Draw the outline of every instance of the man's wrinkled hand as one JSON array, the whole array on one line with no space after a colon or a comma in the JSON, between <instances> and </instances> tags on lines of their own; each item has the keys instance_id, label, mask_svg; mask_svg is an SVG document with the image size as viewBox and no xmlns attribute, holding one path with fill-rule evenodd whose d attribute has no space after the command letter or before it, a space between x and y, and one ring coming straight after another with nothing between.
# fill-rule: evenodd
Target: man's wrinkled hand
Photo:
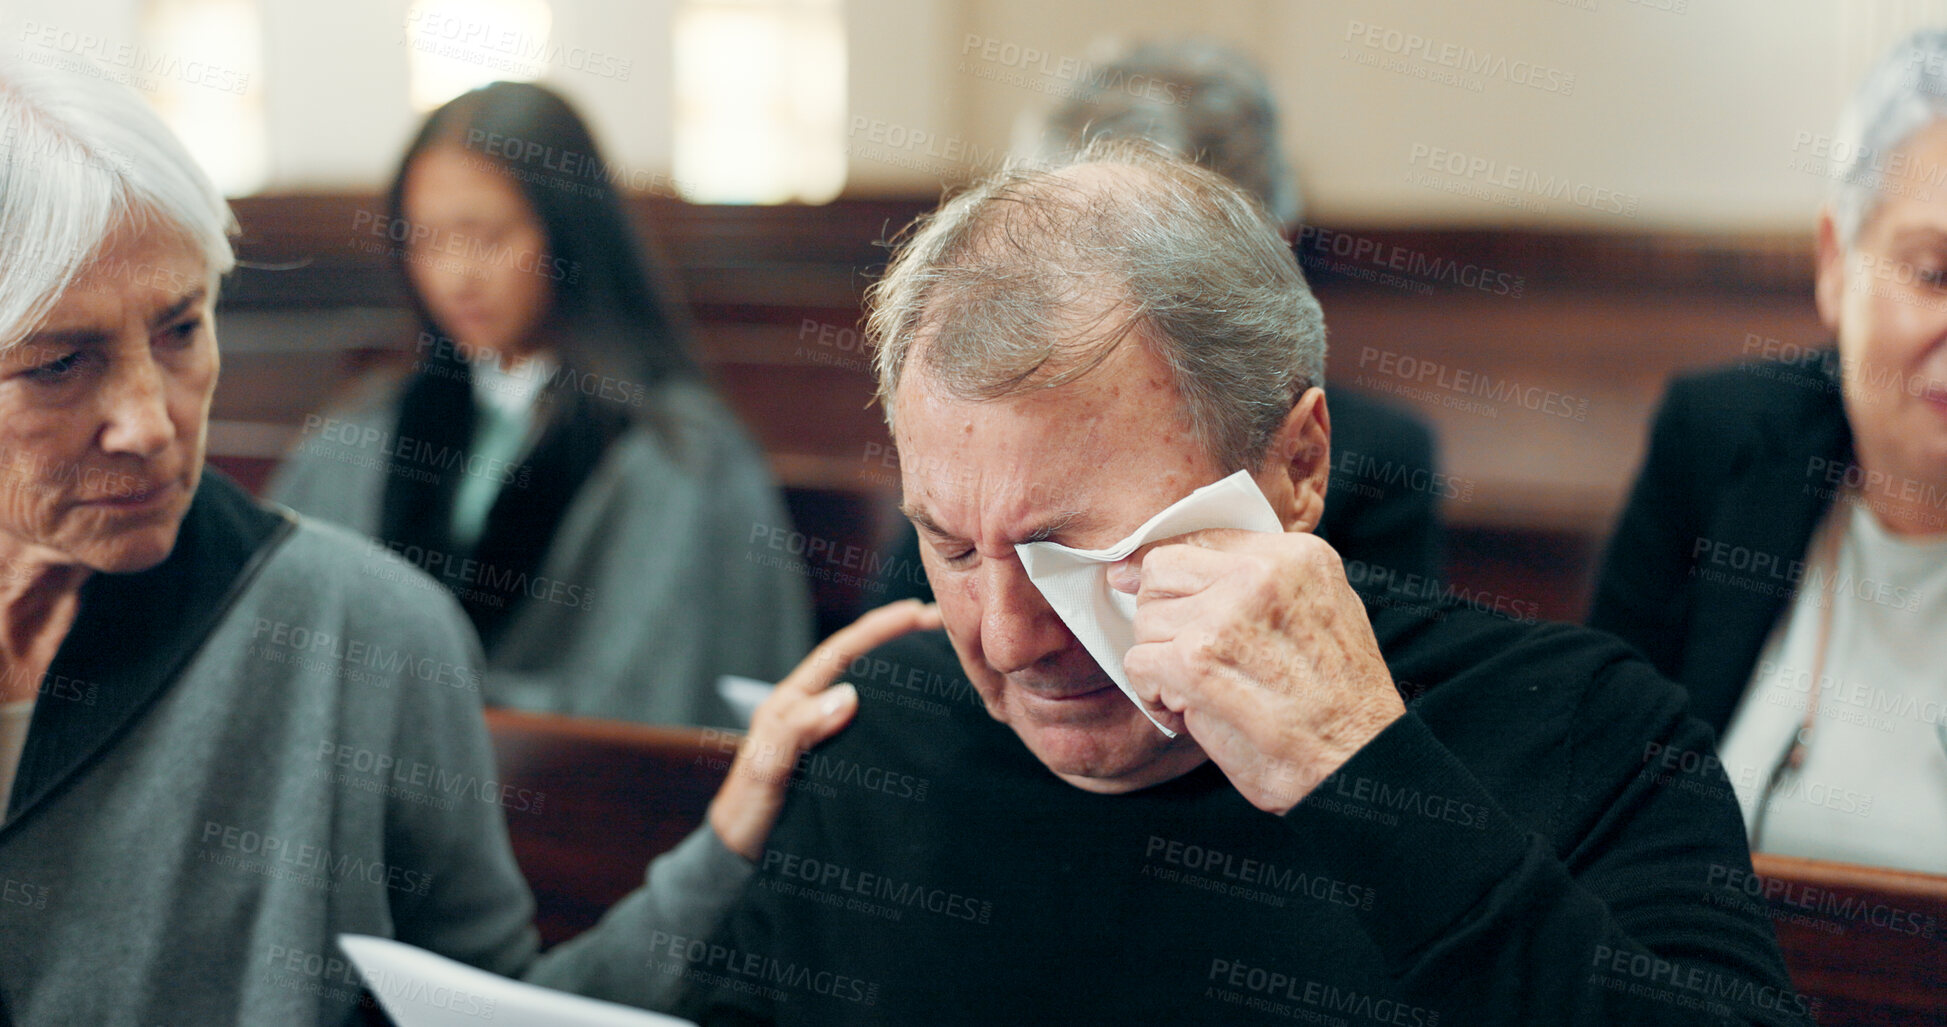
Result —
<instances>
[{"instance_id":1,"label":"man's wrinkled hand","mask_svg":"<svg viewBox=\"0 0 1947 1027\"><path fill-rule=\"evenodd\" d=\"M1336 551L1312 534L1208 530L1153 543L1110 569L1111 587L1136 594L1135 643L1123 662L1132 687L1145 702L1180 714L1191 735L1253 806L1282 815L1405 711L1360 600L1348 582Z\"/></svg>"}]
</instances>

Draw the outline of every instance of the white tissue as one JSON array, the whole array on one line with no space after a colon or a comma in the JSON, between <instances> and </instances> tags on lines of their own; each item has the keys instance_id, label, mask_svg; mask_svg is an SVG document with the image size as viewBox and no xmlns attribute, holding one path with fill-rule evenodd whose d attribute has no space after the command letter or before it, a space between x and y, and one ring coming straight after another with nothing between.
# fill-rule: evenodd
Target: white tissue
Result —
<instances>
[{"instance_id":1,"label":"white tissue","mask_svg":"<svg viewBox=\"0 0 1947 1027\"><path fill-rule=\"evenodd\" d=\"M1248 472L1243 471L1201 488L1156 514L1130 535L1106 548L1082 551L1046 541L1015 546L1027 575L1071 632L1124 693L1165 736L1175 737L1137 697L1128 681L1122 660L1134 643L1133 628L1137 597L1114 590L1108 583L1109 566L1150 542L1200 530L1235 529L1265 532L1283 532L1282 523Z\"/></svg>"}]
</instances>

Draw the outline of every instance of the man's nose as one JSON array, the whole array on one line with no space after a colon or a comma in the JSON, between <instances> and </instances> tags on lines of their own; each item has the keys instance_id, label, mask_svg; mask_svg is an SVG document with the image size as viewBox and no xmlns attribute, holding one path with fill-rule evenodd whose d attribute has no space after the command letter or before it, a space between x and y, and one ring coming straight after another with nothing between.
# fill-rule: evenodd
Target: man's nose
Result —
<instances>
[{"instance_id":1,"label":"man's nose","mask_svg":"<svg viewBox=\"0 0 1947 1027\"><path fill-rule=\"evenodd\" d=\"M1029 578L1019 560L1011 557L983 560L981 569L983 598L981 647L990 666L1004 674L1027 669L1048 656L1063 650L1074 638Z\"/></svg>"},{"instance_id":2,"label":"man's nose","mask_svg":"<svg viewBox=\"0 0 1947 1027\"><path fill-rule=\"evenodd\" d=\"M167 390L162 370L147 357L125 364L109 377L103 396L105 408L101 445L105 452L135 455L147 459L161 454L175 440L175 427L169 413Z\"/></svg>"}]
</instances>

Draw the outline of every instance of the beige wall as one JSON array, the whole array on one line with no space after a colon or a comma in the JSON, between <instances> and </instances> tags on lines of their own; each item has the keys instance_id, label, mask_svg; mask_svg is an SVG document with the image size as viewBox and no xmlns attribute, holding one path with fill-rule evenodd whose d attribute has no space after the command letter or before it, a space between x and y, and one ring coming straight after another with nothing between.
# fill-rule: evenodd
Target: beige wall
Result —
<instances>
[{"instance_id":1,"label":"beige wall","mask_svg":"<svg viewBox=\"0 0 1947 1027\"><path fill-rule=\"evenodd\" d=\"M1947 2L1920 0L1486 0L1440 4L1405 0L905 0L904 7L935 12L924 22L877 25L860 10L855 33L883 40L858 73L895 88L854 88L854 118L869 119L853 143L854 189L936 188L940 180L999 159L1030 119L1076 85L1077 70L1116 41L1206 34L1236 45L1263 65L1286 110L1287 148L1304 184L1310 218L1329 222L1413 225L1560 224L1601 229L1794 230L1806 229L1823 193L1823 178L1792 165L1807 154L1800 137L1828 133L1847 89L1873 57L1910 26L1947 23ZM1484 70L1453 85L1417 73L1443 71L1440 64L1388 51L1408 34L1427 40L1426 51L1458 53ZM1473 176L1428 171L1430 162L1458 153ZM924 107L899 85L919 86L938 102ZM1372 46L1361 26L1380 29Z\"/></svg>"},{"instance_id":2,"label":"beige wall","mask_svg":"<svg viewBox=\"0 0 1947 1027\"><path fill-rule=\"evenodd\" d=\"M1828 129L1851 71L1830 43L1853 22L1840 0L1690 0L1681 14L1626 0L1587 0L1596 10L1550 0L1478 0L1465 4L1431 4L1415 0L1240 0L1195 5L1152 0L992 0L966 4L968 31L1059 54L1085 56L1106 27L1124 36L1168 37L1201 32L1235 43L1263 64L1285 106L1289 150L1305 188L1312 217L1325 221L1410 224L1567 223L1614 228L1773 228L1804 223L1820 195L1818 179L1788 168L1796 132ZM963 132L982 142L1004 143L1019 112L1051 103L1031 88L1060 88L1063 83L1030 77L1028 89L957 70L966 111ZM1470 168L1490 162L1478 177L1427 175L1449 188L1472 186L1509 201L1523 196L1482 179L1565 183L1569 198L1518 207L1435 188L1407 175L1425 170L1437 151L1461 154ZM1411 34L1436 53L1452 47L1486 69L1457 86L1414 75L1443 71L1439 64L1390 52ZM1525 76L1560 88L1539 89L1513 81ZM1407 73L1359 61L1405 65ZM1602 211L1633 207L1633 218ZM1361 26L1379 29L1372 46Z\"/></svg>"},{"instance_id":3,"label":"beige wall","mask_svg":"<svg viewBox=\"0 0 1947 1027\"><path fill-rule=\"evenodd\" d=\"M1558 224L1602 229L1799 230L1821 197L1821 178L1792 166L1801 134L1827 133L1845 89L1874 52L1909 24L1947 21L1947 2L1913 0L1296 0L848 0L850 192L866 194L929 192L1003 158L1024 121L1050 105L1111 40L1207 34L1236 44L1263 64L1286 108L1288 144L1315 220L1386 224ZM406 0L262 0L266 38L264 83L274 189L369 188L383 180L417 117L405 102L405 49L398 43ZM634 63L626 81L564 70L550 79L589 112L616 161L658 173L670 165L669 16L678 0L553 0L556 38L606 46ZM141 0L11 0L0 18L0 49L21 50L21 23L37 19L129 38ZM1437 80L1441 65L1392 51L1409 35L1477 64L1458 86ZM1557 88L1536 90L1515 80L1535 76ZM1438 155L1462 174L1429 167Z\"/></svg>"}]
</instances>

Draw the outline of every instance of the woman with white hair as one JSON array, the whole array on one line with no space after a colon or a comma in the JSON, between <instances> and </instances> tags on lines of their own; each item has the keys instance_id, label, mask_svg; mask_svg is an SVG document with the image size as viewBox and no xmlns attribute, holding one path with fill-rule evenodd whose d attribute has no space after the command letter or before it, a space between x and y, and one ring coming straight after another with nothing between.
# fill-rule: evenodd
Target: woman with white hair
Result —
<instances>
[{"instance_id":1,"label":"woman with white hair","mask_svg":"<svg viewBox=\"0 0 1947 1027\"><path fill-rule=\"evenodd\" d=\"M538 958L531 899L509 850L480 703L480 647L456 602L414 568L353 534L259 503L204 464L207 420L220 362L211 319L220 276L232 267L229 208L174 138L135 94L97 80L0 64L0 671L0 1008L21 1024L341 1024L359 1015L357 983L335 945L341 931L394 937L490 970L648 1006L667 1001L685 966L650 953L654 932L706 937L745 878L782 801L786 773L803 748L837 731L857 707L854 689L826 687L852 654L935 618L917 603L880 611L835 636L762 707L704 828L652 865L648 881L587 935Z\"/></svg>"},{"instance_id":2,"label":"woman with white hair","mask_svg":"<svg viewBox=\"0 0 1947 1027\"><path fill-rule=\"evenodd\" d=\"M1768 359L1680 380L1670 387L1655 421L1646 462L1605 557L1590 622L1634 643L1691 692L1694 712L1722 733L1721 756L1742 805L1753 850L1947 874L1947 557L1947 188L1947 31L1926 31L1905 39L1874 67L1848 103L1831 144L1834 189L1817 225L1816 301L1821 320L1838 338L1834 349L1757 354Z\"/></svg>"}]
</instances>

